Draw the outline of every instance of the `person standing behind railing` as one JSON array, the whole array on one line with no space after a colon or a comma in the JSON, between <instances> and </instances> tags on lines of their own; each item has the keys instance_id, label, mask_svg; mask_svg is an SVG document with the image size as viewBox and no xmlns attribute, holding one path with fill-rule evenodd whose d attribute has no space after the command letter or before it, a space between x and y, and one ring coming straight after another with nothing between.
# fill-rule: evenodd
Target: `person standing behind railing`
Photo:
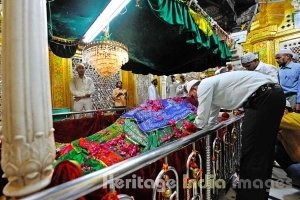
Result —
<instances>
[{"instance_id":1,"label":"person standing behind railing","mask_svg":"<svg viewBox=\"0 0 300 200\"><path fill-rule=\"evenodd\" d=\"M176 79L175 75L171 75L170 77L171 79L171 83L168 84L167 89L167 96L168 98L172 98L176 96L176 89L179 83Z\"/></svg>"},{"instance_id":2,"label":"person standing behind railing","mask_svg":"<svg viewBox=\"0 0 300 200\"><path fill-rule=\"evenodd\" d=\"M116 83L116 87L113 91L112 93L112 97L114 101L114 107L117 108L124 108L124 111L127 105L127 90L122 88L122 81L117 81ZM121 111L122 112L116 112L120 114L123 112Z\"/></svg>"},{"instance_id":3,"label":"person standing behind railing","mask_svg":"<svg viewBox=\"0 0 300 200\"><path fill-rule=\"evenodd\" d=\"M300 65L299 63L295 63L292 61L293 53L291 50L287 49L281 49L276 55L275 57L276 61L279 65L280 69L279 70L279 82L285 94L286 98L289 102L294 111L300 113Z\"/></svg>"},{"instance_id":4,"label":"person standing behind railing","mask_svg":"<svg viewBox=\"0 0 300 200\"><path fill-rule=\"evenodd\" d=\"M180 82L176 89L176 96L182 97L186 97L187 95L186 91L185 90L186 85L187 83L186 79L186 75L182 74L181 76L180 74Z\"/></svg>"},{"instance_id":5,"label":"person standing behind railing","mask_svg":"<svg viewBox=\"0 0 300 200\"><path fill-rule=\"evenodd\" d=\"M83 64L82 63L78 63L75 68L78 74L78 76L77 77L73 77L70 82L70 91L73 96L74 102L73 107L73 111L78 112L80 112L84 109L85 110L91 110L93 109L93 105L91 97L91 95L94 91L94 85L92 79L86 76L85 75L85 68ZM85 115L88 117L92 117L92 113L89 113ZM75 114L75 118L79 118L79 114Z\"/></svg>"},{"instance_id":6,"label":"person standing behind railing","mask_svg":"<svg viewBox=\"0 0 300 200\"><path fill-rule=\"evenodd\" d=\"M272 77L261 73L250 71L233 71L229 73L225 73L210 77L202 80L197 88L198 102L197 116L194 123L197 127L201 129L211 124L217 123L220 108L231 110L244 107L245 113L242 125L242 144L240 166L240 181L241 185L238 185L237 200L267 200L269 192L271 177L276 137L281 119L283 115L285 104L285 98L282 89ZM256 188L258 180L263 187ZM251 182L250 186L244 182Z\"/></svg>"},{"instance_id":7,"label":"person standing behind railing","mask_svg":"<svg viewBox=\"0 0 300 200\"><path fill-rule=\"evenodd\" d=\"M241 62L243 67L250 71L254 71L263 73L264 74L269 75L273 77L277 80L278 78L278 71L275 66L269 64L263 63L263 62L259 60L258 55L250 52L241 57Z\"/></svg>"},{"instance_id":8,"label":"person standing behind railing","mask_svg":"<svg viewBox=\"0 0 300 200\"><path fill-rule=\"evenodd\" d=\"M157 79L153 79L151 82L151 83L148 88L148 98L149 100L153 100L160 99L160 98L157 87L158 83Z\"/></svg>"}]
</instances>

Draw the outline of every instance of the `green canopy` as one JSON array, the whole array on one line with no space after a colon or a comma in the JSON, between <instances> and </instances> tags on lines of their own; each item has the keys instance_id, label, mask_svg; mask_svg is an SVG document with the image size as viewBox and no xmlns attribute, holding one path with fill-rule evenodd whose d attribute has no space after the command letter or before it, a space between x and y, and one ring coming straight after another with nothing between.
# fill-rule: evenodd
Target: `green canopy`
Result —
<instances>
[{"instance_id":1,"label":"green canopy","mask_svg":"<svg viewBox=\"0 0 300 200\"><path fill-rule=\"evenodd\" d=\"M158 75L165 75L195 71L202 71L210 67L214 67L219 65L223 65L231 58L230 48L214 34L209 35L201 30L195 22L186 5L176 0L140 0L138 7L135 1L131 1L127 7L110 24L111 39L123 43L128 47L130 60L121 69L128 70L134 73L146 74L150 73ZM66 39L74 42L65 44L56 42L52 43L53 49L62 57L71 57L73 52L71 49L77 48L77 43L97 17L103 10L109 2L108 0L89 0L84 4L79 0L56 0L48 4L49 41L55 41L53 38L57 37ZM101 39L101 33L97 39ZM67 44L71 48L65 48Z\"/></svg>"}]
</instances>

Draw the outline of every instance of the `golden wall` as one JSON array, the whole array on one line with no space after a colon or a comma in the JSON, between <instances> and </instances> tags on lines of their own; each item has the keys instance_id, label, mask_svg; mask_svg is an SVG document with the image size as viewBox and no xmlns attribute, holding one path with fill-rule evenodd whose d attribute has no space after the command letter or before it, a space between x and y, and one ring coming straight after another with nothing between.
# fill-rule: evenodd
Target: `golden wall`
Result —
<instances>
[{"instance_id":1,"label":"golden wall","mask_svg":"<svg viewBox=\"0 0 300 200\"><path fill-rule=\"evenodd\" d=\"M121 77L124 90L125 89L127 89L128 95L128 107L130 108L135 106L136 104L136 79L134 74L128 71L121 71Z\"/></svg>"},{"instance_id":2,"label":"golden wall","mask_svg":"<svg viewBox=\"0 0 300 200\"><path fill-rule=\"evenodd\" d=\"M62 58L55 55L50 51L49 52L49 56L50 74L51 90L52 104L52 108L71 108L71 96L69 88L69 84L71 77L71 63L72 65L71 59Z\"/></svg>"},{"instance_id":3,"label":"golden wall","mask_svg":"<svg viewBox=\"0 0 300 200\"><path fill-rule=\"evenodd\" d=\"M293 14L294 10L291 4L291 1L286 1L270 3L266 3L266 1L260 1L259 12L255 17L255 21L252 23L250 33L248 34L246 43L243 44L244 51L249 52L258 52L260 60L264 62L272 64L276 66L275 57L276 52L278 52L280 43L286 41L292 40L300 37L300 29L294 29L293 18Z\"/></svg>"},{"instance_id":4,"label":"golden wall","mask_svg":"<svg viewBox=\"0 0 300 200\"><path fill-rule=\"evenodd\" d=\"M71 58L65 59L67 58L62 58L55 55L50 51L49 52L50 77L51 86L52 108L72 108L72 99L69 88L69 83L72 77L72 63ZM136 90L135 75L130 72L125 71L121 71L121 79L123 83L123 88L127 89L129 97L128 102L128 107L134 107L136 104Z\"/></svg>"}]
</instances>

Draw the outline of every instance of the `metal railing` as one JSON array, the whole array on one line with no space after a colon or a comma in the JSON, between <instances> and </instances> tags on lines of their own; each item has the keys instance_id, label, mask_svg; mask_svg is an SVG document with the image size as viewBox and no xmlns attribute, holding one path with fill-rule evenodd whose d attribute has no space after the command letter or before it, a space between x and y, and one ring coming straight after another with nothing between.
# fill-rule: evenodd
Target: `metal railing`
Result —
<instances>
[{"instance_id":1,"label":"metal railing","mask_svg":"<svg viewBox=\"0 0 300 200\"><path fill-rule=\"evenodd\" d=\"M82 111L78 112L70 111L66 112L52 113L53 120L54 122L61 121L69 120L74 119L78 119L86 117L88 117L84 115L91 113L103 113L103 115L110 115L116 113L121 114L127 111L127 107L123 107L125 108L110 108L106 109L90 110ZM89 116L90 119L93 116ZM78 115L77 116L77 117L74 116Z\"/></svg>"},{"instance_id":2,"label":"metal railing","mask_svg":"<svg viewBox=\"0 0 300 200\"><path fill-rule=\"evenodd\" d=\"M84 114L88 113L101 112L108 112L123 111L127 109L126 107L122 108L111 108L107 109L91 110L83 111L79 112L75 112L71 111L72 112L67 112L53 113L52 116L60 116L65 115L67 116L77 114Z\"/></svg>"},{"instance_id":3,"label":"metal railing","mask_svg":"<svg viewBox=\"0 0 300 200\"><path fill-rule=\"evenodd\" d=\"M239 123L242 119L243 115L235 116L214 126L210 126L204 129L192 134L169 143L163 145L155 149L131 158L127 159L123 161L108 167L73 180L26 197L22 200L62 200L75 199L90 193L102 187L110 184L115 179L121 178L134 172L159 160L178 150L191 144L202 138L207 136L208 140L207 141L206 152L210 154L211 149L208 143L211 133L216 133L216 131L229 126L235 123ZM211 190L207 190L206 195L206 199L210 199ZM208 157L206 161L207 167L210 166L210 157L206 156ZM208 171L209 175L212 172Z\"/></svg>"}]
</instances>

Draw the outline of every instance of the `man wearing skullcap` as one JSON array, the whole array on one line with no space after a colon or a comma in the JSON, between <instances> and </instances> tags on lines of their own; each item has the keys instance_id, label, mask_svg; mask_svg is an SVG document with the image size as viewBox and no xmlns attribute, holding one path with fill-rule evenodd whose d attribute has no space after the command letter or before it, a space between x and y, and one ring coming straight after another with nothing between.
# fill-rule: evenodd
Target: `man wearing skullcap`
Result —
<instances>
[{"instance_id":1,"label":"man wearing skullcap","mask_svg":"<svg viewBox=\"0 0 300 200\"><path fill-rule=\"evenodd\" d=\"M256 72L251 71L234 71L229 73L224 73L201 80L200 85L190 84L194 86L187 88L189 95L193 88L197 88L198 103L197 114L194 123L198 128L203 128L218 123L218 117L220 108L231 110L243 107L245 111L245 114L242 125L242 145L240 163L240 182L237 193L237 200L264 200L268 199L269 187L268 182L271 182L272 167L274 158L275 144L276 138L286 102L284 94L281 87L271 76ZM261 187L257 188L257 181L260 181ZM249 186L248 181L251 185Z\"/></svg>"},{"instance_id":2,"label":"man wearing skullcap","mask_svg":"<svg viewBox=\"0 0 300 200\"><path fill-rule=\"evenodd\" d=\"M186 97L187 95L186 90L185 92L186 83L187 83L186 79L186 75L182 74L181 76L180 74L180 82L176 89L176 96L182 97Z\"/></svg>"},{"instance_id":3,"label":"man wearing skullcap","mask_svg":"<svg viewBox=\"0 0 300 200\"><path fill-rule=\"evenodd\" d=\"M176 80L176 76L174 75L172 75L170 76L171 80L171 84L170 82L167 86L167 96L168 98L172 98L176 96L176 90L179 83L180 82Z\"/></svg>"},{"instance_id":4,"label":"man wearing skullcap","mask_svg":"<svg viewBox=\"0 0 300 200\"><path fill-rule=\"evenodd\" d=\"M93 103L91 97L91 96L94 91L94 85L93 80L85 75L85 69L84 64L80 63L78 63L75 68L78 74L78 76L77 77L73 77L70 82L70 90L74 100L73 109L73 111L77 112L81 112L83 109L87 111L88 110L93 110ZM90 117L94 116L90 112L85 116ZM75 118L79 118L79 114L75 114Z\"/></svg>"},{"instance_id":5,"label":"man wearing skullcap","mask_svg":"<svg viewBox=\"0 0 300 200\"><path fill-rule=\"evenodd\" d=\"M276 55L275 57L276 61L279 65L279 82L285 94L286 99L290 102L291 106L296 112L300 112L300 64L298 63L294 63L292 60L293 53L291 50L287 49L281 49Z\"/></svg>"},{"instance_id":6,"label":"man wearing skullcap","mask_svg":"<svg viewBox=\"0 0 300 200\"><path fill-rule=\"evenodd\" d=\"M148 88L148 98L149 100L153 100L160 99L160 95L159 95L157 87L158 83L157 79L156 78L152 80L151 83Z\"/></svg>"},{"instance_id":7,"label":"man wearing skullcap","mask_svg":"<svg viewBox=\"0 0 300 200\"><path fill-rule=\"evenodd\" d=\"M263 62L259 60L258 55L250 52L241 57L241 62L243 67L250 71L255 71L260 72L264 74L269 75L273 77L277 80L278 78L278 72L275 66L269 64L263 63Z\"/></svg>"},{"instance_id":8,"label":"man wearing skullcap","mask_svg":"<svg viewBox=\"0 0 300 200\"><path fill-rule=\"evenodd\" d=\"M198 103L197 88L198 84L199 86L200 80L192 80L188 82L187 82L186 86L186 90L187 96L185 100L186 101L197 107L198 107Z\"/></svg>"}]
</instances>

